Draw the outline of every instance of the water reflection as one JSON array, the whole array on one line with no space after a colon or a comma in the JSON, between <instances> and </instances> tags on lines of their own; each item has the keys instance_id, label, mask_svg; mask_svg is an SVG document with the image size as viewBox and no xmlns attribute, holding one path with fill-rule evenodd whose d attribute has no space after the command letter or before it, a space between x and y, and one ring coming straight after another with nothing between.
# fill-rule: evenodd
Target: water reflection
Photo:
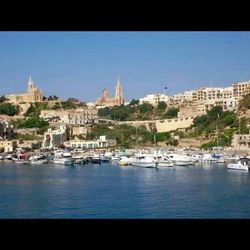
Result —
<instances>
[{"instance_id":1,"label":"water reflection","mask_svg":"<svg viewBox=\"0 0 250 250\"><path fill-rule=\"evenodd\" d=\"M187 167L182 167L151 169L129 166L121 166L114 164L79 166L73 167L56 165L36 166L23 166L7 165L0 168L0 203L0 218L121 218L211 218L250 217L250 178L247 172L227 170L225 166L211 165L198 165Z\"/></svg>"}]
</instances>

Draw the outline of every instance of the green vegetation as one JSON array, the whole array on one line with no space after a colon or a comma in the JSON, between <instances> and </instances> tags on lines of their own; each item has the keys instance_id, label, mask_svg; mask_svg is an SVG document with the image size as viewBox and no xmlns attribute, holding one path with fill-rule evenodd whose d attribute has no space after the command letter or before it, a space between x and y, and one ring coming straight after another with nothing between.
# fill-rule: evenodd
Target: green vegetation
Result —
<instances>
[{"instance_id":1,"label":"green vegetation","mask_svg":"<svg viewBox=\"0 0 250 250\"><path fill-rule=\"evenodd\" d=\"M84 102L82 102L75 98L68 98L66 101L58 102L55 103L54 106L53 106L50 108L54 110L63 109L75 109L83 107L86 107L86 103Z\"/></svg>"},{"instance_id":2,"label":"green vegetation","mask_svg":"<svg viewBox=\"0 0 250 250\"><path fill-rule=\"evenodd\" d=\"M16 134L14 139L19 140L36 140L40 139L40 137L32 134Z\"/></svg>"},{"instance_id":3,"label":"green vegetation","mask_svg":"<svg viewBox=\"0 0 250 250\"><path fill-rule=\"evenodd\" d=\"M30 107L29 107L24 115L26 117L39 117L39 116L41 112L41 110L45 110L49 109L48 102L35 102L37 103L32 103Z\"/></svg>"},{"instance_id":4,"label":"green vegetation","mask_svg":"<svg viewBox=\"0 0 250 250\"><path fill-rule=\"evenodd\" d=\"M49 101L56 101L60 98L55 95L51 96L51 95L46 99Z\"/></svg>"},{"instance_id":5,"label":"green vegetation","mask_svg":"<svg viewBox=\"0 0 250 250\"><path fill-rule=\"evenodd\" d=\"M250 93L246 95L239 103L239 110L246 111L244 110L250 109Z\"/></svg>"},{"instance_id":6,"label":"green vegetation","mask_svg":"<svg viewBox=\"0 0 250 250\"><path fill-rule=\"evenodd\" d=\"M169 110L164 114L164 118L168 119L177 118L178 112L179 112L179 108L169 108Z\"/></svg>"},{"instance_id":7,"label":"green vegetation","mask_svg":"<svg viewBox=\"0 0 250 250\"><path fill-rule=\"evenodd\" d=\"M160 119L164 119L165 115L164 113L167 107L165 102L159 102L158 106L156 107L155 107L148 103L139 104L139 100L134 100L134 99L127 105L123 105L116 107L106 107L98 110L98 112L99 116L103 118L121 121L140 120L149 120ZM176 118L177 114L177 112L176 115L171 115Z\"/></svg>"},{"instance_id":8,"label":"green vegetation","mask_svg":"<svg viewBox=\"0 0 250 250\"><path fill-rule=\"evenodd\" d=\"M139 104L139 100L132 99L129 105L131 106L138 105Z\"/></svg>"},{"instance_id":9,"label":"green vegetation","mask_svg":"<svg viewBox=\"0 0 250 250\"><path fill-rule=\"evenodd\" d=\"M153 145L154 141L154 133L150 131L149 131L143 126L141 126L136 129L135 127L127 125L116 125L110 126L105 124L99 125L101 124L97 124L92 127L91 131L92 132L87 134L87 139L96 139L100 137L98 136L105 135L106 135L108 139L116 139L118 146L124 147L127 148L131 148L136 147L136 141L138 144L138 146L143 145Z\"/></svg>"},{"instance_id":10,"label":"green vegetation","mask_svg":"<svg viewBox=\"0 0 250 250\"><path fill-rule=\"evenodd\" d=\"M8 100L3 94L0 98L0 103L6 102Z\"/></svg>"},{"instance_id":11,"label":"green vegetation","mask_svg":"<svg viewBox=\"0 0 250 250\"><path fill-rule=\"evenodd\" d=\"M193 124L187 132L186 137L191 137L195 138L204 137L211 140L209 142L202 145L202 148L208 148L212 147L217 146L217 141L220 146L227 146L231 145L232 139L234 133L238 133L240 125L240 133L242 134L249 133L249 129L247 126L247 121L246 117L241 117L239 122L239 119L234 112L227 111L223 111L221 106L217 106L208 111L206 115L199 116L194 119ZM218 142L217 140L217 128L218 129Z\"/></svg>"},{"instance_id":12,"label":"green vegetation","mask_svg":"<svg viewBox=\"0 0 250 250\"><path fill-rule=\"evenodd\" d=\"M1 103L0 106L0 114L8 115L9 116L13 116L18 114L19 112L19 106L16 106L10 103Z\"/></svg>"},{"instance_id":13,"label":"green vegetation","mask_svg":"<svg viewBox=\"0 0 250 250\"><path fill-rule=\"evenodd\" d=\"M49 124L48 122L43 120L43 119L36 117L28 117L30 118L23 119L19 119L11 123L17 128L38 128L43 129L48 128Z\"/></svg>"},{"instance_id":14,"label":"green vegetation","mask_svg":"<svg viewBox=\"0 0 250 250\"><path fill-rule=\"evenodd\" d=\"M160 110L165 111L167 106L165 102L164 101L160 101L158 104L157 109Z\"/></svg>"}]
</instances>

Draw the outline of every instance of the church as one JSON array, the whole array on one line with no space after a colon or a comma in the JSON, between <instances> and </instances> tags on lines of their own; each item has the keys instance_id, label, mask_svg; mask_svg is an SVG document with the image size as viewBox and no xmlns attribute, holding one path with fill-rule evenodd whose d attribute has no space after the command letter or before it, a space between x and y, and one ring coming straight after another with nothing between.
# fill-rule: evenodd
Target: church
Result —
<instances>
[{"instance_id":1,"label":"church","mask_svg":"<svg viewBox=\"0 0 250 250\"><path fill-rule=\"evenodd\" d=\"M120 83L119 76L118 78L115 89L115 97L109 97L109 94L107 89L104 89L100 98L98 98L95 104L97 106L105 106L110 107L115 106L119 106L124 104L123 94L122 89L122 87Z\"/></svg>"},{"instance_id":2,"label":"church","mask_svg":"<svg viewBox=\"0 0 250 250\"><path fill-rule=\"evenodd\" d=\"M43 100L43 95L41 90L34 86L33 81L32 83L31 75L28 82L28 86L27 93L19 94L13 94L4 96L9 100L7 101L15 104L18 104L24 102L42 102Z\"/></svg>"}]
</instances>

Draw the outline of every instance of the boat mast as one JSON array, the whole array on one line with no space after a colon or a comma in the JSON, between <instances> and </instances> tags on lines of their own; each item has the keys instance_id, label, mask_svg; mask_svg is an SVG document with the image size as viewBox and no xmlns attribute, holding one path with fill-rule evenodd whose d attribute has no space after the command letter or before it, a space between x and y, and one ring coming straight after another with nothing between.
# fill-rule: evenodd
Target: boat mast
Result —
<instances>
[{"instance_id":1,"label":"boat mast","mask_svg":"<svg viewBox=\"0 0 250 250\"><path fill-rule=\"evenodd\" d=\"M216 127L217 141L217 148L218 150L219 142L219 135L218 122L219 115L218 113Z\"/></svg>"}]
</instances>

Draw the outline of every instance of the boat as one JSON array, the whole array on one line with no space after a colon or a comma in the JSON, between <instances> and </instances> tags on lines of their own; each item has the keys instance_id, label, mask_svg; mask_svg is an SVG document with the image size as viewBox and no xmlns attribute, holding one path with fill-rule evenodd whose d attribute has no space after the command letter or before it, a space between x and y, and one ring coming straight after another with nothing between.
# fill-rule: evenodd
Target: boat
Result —
<instances>
[{"instance_id":1,"label":"boat","mask_svg":"<svg viewBox=\"0 0 250 250\"><path fill-rule=\"evenodd\" d=\"M103 154L101 156L100 154L100 159L102 163L108 163L109 162L111 158L110 157Z\"/></svg>"},{"instance_id":2,"label":"boat","mask_svg":"<svg viewBox=\"0 0 250 250\"><path fill-rule=\"evenodd\" d=\"M56 151L53 162L54 164L69 165L73 165L74 163L74 159L73 161L72 156L70 152L59 152L61 151L57 152Z\"/></svg>"},{"instance_id":3,"label":"boat","mask_svg":"<svg viewBox=\"0 0 250 250\"><path fill-rule=\"evenodd\" d=\"M48 161L45 155L36 155L29 157L28 161L30 162L28 163L35 164L44 164L48 163Z\"/></svg>"},{"instance_id":4,"label":"boat","mask_svg":"<svg viewBox=\"0 0 250 250\"><path fill-rule=\"evenodd\" d=\"M91 160L91 163L98 164L102 163L101 162L101 160L100 156L95 154L95 156L94 154Z\"/></svg>"},{"instance_id":5,"label":"boat","mask_svg":"<svg viewBox=\"0 0 250 250\"><path fill-rule=\"evenodd\" d=\"M141 155L136 155L132 162L132 165L135 166L147 168L157 168L158 166L158 161L154 159L154 156L150 154L139 154Z\"/></svg>"},{"instance_id":6,"label":"boat","mask_svg":"<svg viewBox=\"0 0 250 250\"><path fill-rule=\"evenodd\" d=\"M73 156L72 158L74 162L74 164L82 165L87 164L87 163L86 159L82 156Z\"/></svg>"},{"instance_id":7,"label":"boat","mask_svg":"<svg viewBox=\"0 0 250 250\"><path fill-rule=\"evenodd\" d=\"M193 162L189 159L191 158L186 155L176 154L176 153L174 154L169 154L165 155L166 158L176 166L187 166L191 164L193 164Z\"/></svg>"},{"instance_id":8,"label":"boat","mask_svg":"<svg viewBox=\"0 0 250 250\"><path fill-rule=\"evenodd\" d=\"M112 157L111 155L111 160L115 162L119 162L121 160L121 156L117 155L113 155Z\"/></svg>"},{"instance_id":9,"label":"boat","mask_svg":"<svg viewBox=\"0 0 250 250\"><path fill-rule=\"evenodd\" d=\"M245 171L249 171L250 165L250 159L248 158L242 158L236 163L229 163L227 166L228 169L241 170Z\"/></svg>"},{"instance_id":10,"label":"boat","mask_svg":"<svg viewBox=\"0 0 250 250\"><path fill-rule=\"evenodd\" d=\"M13 158L16 159L13 161L17 164L27 164L30 162L26 159L28 159L28 155L24 153L19 153L18 155L17 153L17 158Z\"/></svg>"},{"instance_id":11,"label":"boat","mask_svg":"<svg viewBox=\"0 0 250 250\"><path fill-rule=\"evenodd\" d=\"M157 155L159 156L154 156L154 159L158 162L158 166L156 167L172 167L174 166L173 162L170 161L168 157L165 157L161 155Z\"/></svg>"},{"instance_id":12,"label":"boat","mask_svg":"<svg viewBox=\"0 0 250 250\"><path fill-rule=\"evenodd\" d=\"M119 162L119 165L125 166L130 165L132 164L133 158L125 156L121 156L121 158Z\"/></svg>"},{"instance_id":13,"label":"boat","mask_svg":"<svg viewBox=\"0 0 250 250\"><path fill-rule=\"evenodd\" d=\"M202 158L202 162L214 162L214 163L218 162L219 157L214 154L204 154Z\"/></svg>"}]
</instances>

